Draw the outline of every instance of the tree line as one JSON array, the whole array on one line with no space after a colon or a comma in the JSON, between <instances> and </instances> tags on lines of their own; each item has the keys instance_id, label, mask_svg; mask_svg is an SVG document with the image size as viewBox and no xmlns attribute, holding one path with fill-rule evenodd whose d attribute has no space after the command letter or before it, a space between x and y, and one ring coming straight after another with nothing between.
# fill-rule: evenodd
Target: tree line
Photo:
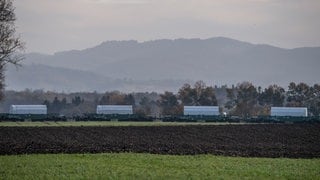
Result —
<instances>
[{"instance_id":1,"label":"tree line","mask_svg":"<svg viewBox=\"0 0 320 180\"><path fill-rule=\"evenodd\" d=\"M271 107L307 107L310 115L319 116L320 112L320 85L318 84L311 86L304 83L297 83L291 82L286 91L283 87L276 85L271 85L264 89L255 86L249 82L243 82L229 88L227 86L217 87L206 86L202 81L198 81L192 86L186 83L182 88L181 87L176 95L170 92L166 92L160 95L160 99L159 104L163 114L174 115L182 114L183 105L206 106L219 106L221 113L225 112L231 115L243 117L262 116L269 116ZM216 96L220 96L223 91L225 95L218 101ZM220 94L217 93L218 90Z\"/></svg>"},{"instance_id":2,"label":"tree line","mask_svg":"<svg viewBox=\"0 0 320 180\"><path fill-rule=\"evenodd\" d=\"M96 105L133 105L134 113L144 115L160 116L171 115L183 115L183 106L219 106L220 111L233 116L248 117L264 115L269 115L271 106L280 107L284 106L289 107L307 107L309 111L309 115L316 116L320 116L320 84L310 86L304 83L290 83L286 89L277 85L271 85L265 88L257 87L249 82L243 82L231 87L225 86L218 87L216 86L208 86L202 81L197 81L194 85L185 84L176 92L168 92L160 93L152 92L124 93L116 91L101 93L93 92L71 93L62 93L39 90L32 91L27 89L19 92L13 91L6 91L4 100L0 105L0 112L8 112L10 104L45 104L48 108L48 113L58 114L70 116L75 115L81 115L85 113L96 113Z\"/></svg>"}]
</instances>

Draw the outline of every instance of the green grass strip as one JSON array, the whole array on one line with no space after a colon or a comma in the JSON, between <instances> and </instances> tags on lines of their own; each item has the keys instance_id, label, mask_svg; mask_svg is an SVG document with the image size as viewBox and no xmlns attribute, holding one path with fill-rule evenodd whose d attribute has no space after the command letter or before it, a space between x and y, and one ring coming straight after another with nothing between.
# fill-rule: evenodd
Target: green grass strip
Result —
<instances>
[{"instance_id":1,"label":"green grass strip","mask_svg":"<svg viewBox=\"0 0 320 180\"><path fill-rule=\"evenodd\" d=\"M320 159L313 159L255 158L227 157L208 155L183 156L161 155L126 153L114 154L58 154L36 155L26 155L0 156L0 179L97 179L320 179Z\"/></svg>"}]
</instances>

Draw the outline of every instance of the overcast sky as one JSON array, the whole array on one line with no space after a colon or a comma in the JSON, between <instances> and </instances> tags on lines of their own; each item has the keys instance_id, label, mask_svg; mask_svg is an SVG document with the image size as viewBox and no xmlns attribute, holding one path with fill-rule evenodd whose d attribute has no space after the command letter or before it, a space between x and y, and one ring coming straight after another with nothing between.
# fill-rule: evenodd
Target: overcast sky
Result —
<instances>
[{"instance_id":1,"label":"overcast sky","mask_svg":"<svg viewBox=\"0 0 320 180\"><path fill-rule=\"evenodd\" d=\"M263 43L285 48L290 48L306 46L320 46L320 0L15 0L16 14L18 19L16 23L18 32L26 43L26 52L52 53L63 50L82 49L94 46L108 40L132 40L145 41L157 39L196 38L206 38L223 36L254 43Z\"/></svg>"}]
</instances>

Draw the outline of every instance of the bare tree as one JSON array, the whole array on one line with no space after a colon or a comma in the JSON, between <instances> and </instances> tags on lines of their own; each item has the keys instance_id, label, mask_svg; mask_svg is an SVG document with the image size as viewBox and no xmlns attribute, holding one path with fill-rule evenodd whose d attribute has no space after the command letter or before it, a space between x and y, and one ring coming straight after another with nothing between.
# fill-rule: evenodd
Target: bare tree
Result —
<instances>
[{"instance_id":1,"label":"bare tree","mask_svg":"<svg viewBox=\"0 0 320 180\"><path fill-rule=\"evenodd\" d=\"M16 17L14 11L15 10L13 6L12 0L0 0L0 101L3 97L3 90L5 85L4 82L5 75L4 74L5 68L7 63L18 65L18 63L22 58L22 56L21 56L16 53L18 50L22 50L24 46L20 39L20 38L15 35L15 26L14 21L15 23Z\"/></svg>"}]
</instances>

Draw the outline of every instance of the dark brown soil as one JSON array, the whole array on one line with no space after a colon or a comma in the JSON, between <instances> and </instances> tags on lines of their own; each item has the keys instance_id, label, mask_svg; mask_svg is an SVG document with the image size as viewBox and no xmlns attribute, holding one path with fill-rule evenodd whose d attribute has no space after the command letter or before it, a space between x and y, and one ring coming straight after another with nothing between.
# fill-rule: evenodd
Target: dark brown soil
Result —
<instances>
[{"instance_id":1,"label":"dark brown soil","mask_svg":"<svg viewBox=\"0 0 320 180\"><path fill-rule=\"evenodd\" d=\"M235 125L175 126L160 126L138 127L0 127L0 154L51 153L89 153L112 152L140 152L162 154L209 154L233 156L256 157L279 157L302 158L320 158L320 124L258 124L256 125Z\"/></svg>"}]
</instances>

